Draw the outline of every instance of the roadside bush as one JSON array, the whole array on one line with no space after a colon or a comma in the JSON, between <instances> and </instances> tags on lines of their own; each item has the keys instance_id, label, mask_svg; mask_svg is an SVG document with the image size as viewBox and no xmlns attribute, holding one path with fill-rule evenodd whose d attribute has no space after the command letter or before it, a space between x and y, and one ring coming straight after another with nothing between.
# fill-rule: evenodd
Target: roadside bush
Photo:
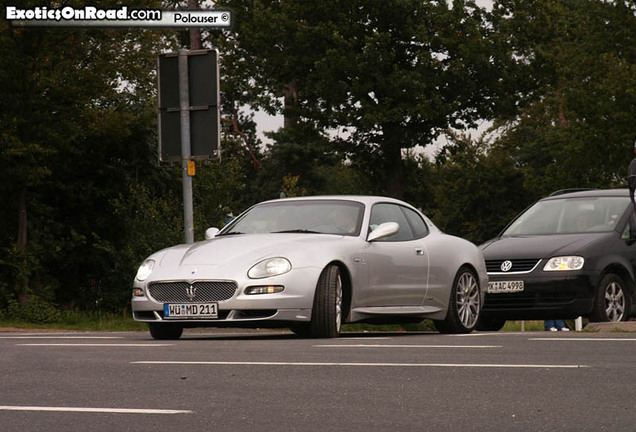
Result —
<instances>
[{"instance_id":1,"label":"roadside bush","mask_svg":"<svg viewBox=\"0 0 636 432\"><path fill-rule=\"evenodd\" d=\"M21 321L36 324L46 324L55 322L59 317L59 313L53 304L39 297L33 296L28 298L26 306L27 307L21 308L17 301L12 299L8 301L8 308L4 313L0 312L0 318L8 320Z\"/></svg>"}]
</instances>

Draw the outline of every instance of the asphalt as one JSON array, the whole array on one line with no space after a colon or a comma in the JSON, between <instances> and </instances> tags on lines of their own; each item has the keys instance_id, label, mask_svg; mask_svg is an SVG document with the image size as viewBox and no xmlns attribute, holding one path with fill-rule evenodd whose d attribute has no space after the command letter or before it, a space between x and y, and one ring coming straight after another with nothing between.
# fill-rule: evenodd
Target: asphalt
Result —
<instances>
[{"instance_id":1,"label":"asphalt","mask_svg":"<svg viewBox=\"0 0 636 432\"><path fill-rule=\"evenodd\" d=\"M582 330L584 332L611 333L627 333L636 332L636 321L627 321L625 322L591 322L585 325ZM212 328L196 328L186 330L194 333L201 332L228 333L241 332L252 333L265 332L269 333L283 331L279 329L252 329ZM82 332L75 330L45 329L27 328L5 327L0 327L0 332L36 332L40 333L51 332Z\"/></svg>"}]
</instances>

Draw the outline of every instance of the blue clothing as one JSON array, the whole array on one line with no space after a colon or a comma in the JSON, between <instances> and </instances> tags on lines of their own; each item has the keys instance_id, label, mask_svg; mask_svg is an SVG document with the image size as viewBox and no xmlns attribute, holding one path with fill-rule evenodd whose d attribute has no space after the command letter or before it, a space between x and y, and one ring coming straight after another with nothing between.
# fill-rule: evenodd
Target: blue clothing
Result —
<instances>
[{"instance_id":1,"label":"blue clothing","mask_svg":"<svg viewBox=\"0 0 636 432\"><path fill-rule=\"evenodd\" d=\"M544 323L544 328L547 332L548 331L552 328L556 328L557 330L561 330L566 327L564 321L565 320L559 319L556 320L545 320Z\"/></svg>"}]
</instances>

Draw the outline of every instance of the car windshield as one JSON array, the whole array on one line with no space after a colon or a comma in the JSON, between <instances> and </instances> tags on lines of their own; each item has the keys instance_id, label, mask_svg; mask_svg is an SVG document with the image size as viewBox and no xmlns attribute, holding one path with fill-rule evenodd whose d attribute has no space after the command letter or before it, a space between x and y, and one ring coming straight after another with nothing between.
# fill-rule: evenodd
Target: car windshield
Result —
<instances>
[{"instance_id":1,"label":"car windshield","mask_svg":"<svg viewBox=\"0 0 636 432\"><path fill-rule=\"evenodd\" d=\"M219 235L266 233L309 233L332 234L355 236L359 235L361 227L364 205L357 202L342 200L309 200L295 201L291 200L260 204L252 208L225 228Z\"/></svg>"},{"instance_id":2,"label":"car windshield","mask_svg":"<svg viewBox=\"0 0 636 432\"><path fill-rule=\"evenodd\" d=\"M584 233L595 232L608 232L614 230L619 220L625 211L630 201L628 197L584 197L582 198L568 198L540 201L528 209L503 232L502 236L543 235Z\"/></svg>"}]
</instances>

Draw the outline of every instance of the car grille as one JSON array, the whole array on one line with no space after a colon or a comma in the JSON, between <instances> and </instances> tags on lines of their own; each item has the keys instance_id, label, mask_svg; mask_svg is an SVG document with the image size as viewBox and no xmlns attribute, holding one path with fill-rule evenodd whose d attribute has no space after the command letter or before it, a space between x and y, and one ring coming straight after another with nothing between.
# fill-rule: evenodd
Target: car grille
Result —
<instances>
[{"instance_id":1,"label":"car grille","mask_svg":"<svg viewBox=\"0 0 636 432\"><path fill-rule=\"evenodd\" d=\"M544 307L550 307L566 305L574 301L576 297L567 294L559 295L558 294L542 295L534 293L513 293L509 294L486 294L486 299L484 305L484 310L491 310L526 309L534 309Z\"/></svg>"},{"instance_id":2,"label":"car grille","mask_svg":"<svg viewBox=\"0 0 636 432\"><path fill-rule=\"evenodd\" d=\"M214 302L227 300L231 298L237 290L237 286L236 282L228 281L198 281L191 284L184 281L177 281L173 282L156 282L149 284L148 291L150 296L159 302L180 303L189 303Z\"/></svg>"},{"instance_id":3,"label":"car grille","mask_svg":"<svg viewBox=\"0 0 636 432\"><path fill-rule=\"evenodd\" d=\"M486 260L487 273L500 273L504 274L508 273L512 273L529 272L535 268L538 263L539 263L540 259L515 259L511 260L512 265L511 269L504 273L501 268L502 263L509 260Z\"/></svg>"}]
</instances>

